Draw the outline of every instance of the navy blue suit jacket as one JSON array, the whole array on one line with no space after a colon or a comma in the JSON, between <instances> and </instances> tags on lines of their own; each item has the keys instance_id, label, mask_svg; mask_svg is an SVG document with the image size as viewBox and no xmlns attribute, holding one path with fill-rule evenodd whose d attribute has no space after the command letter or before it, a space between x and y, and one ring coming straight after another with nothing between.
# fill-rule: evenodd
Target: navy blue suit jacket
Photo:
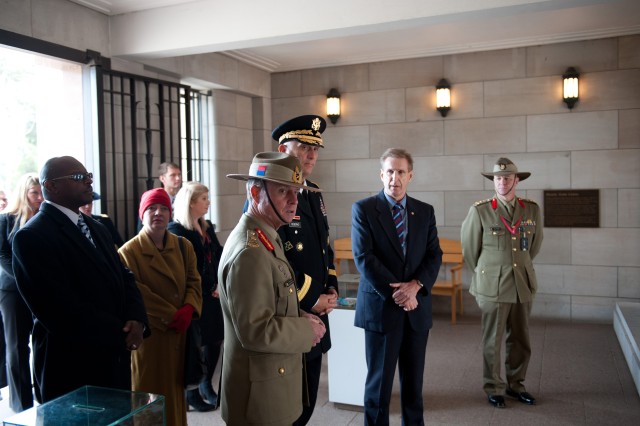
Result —
<instances>
[{"instance_id":1,"label":"navy blue suit jacket","mask_svg":"<svg viewBox=\"0 0 640 426\"><path fill-rule=\"evenodd\" d=\"M406 213L408 228L406 256L403 254L393 221L388 202L382 190L378 195L358 201L352 206L352 247L356 266L361 275L356 306L355 326L366 330L385 333L394 329L404 315L408 316L412 329L416 331L428 331L432 325L431 289L436 280L441 264L442 256L437 233L433 206L407 196ZM407 312L393 301L393 289L389 284L399 282L407 282L417 278L424 286L417 294L418 308Z\"/></svg>"}]
</instances>

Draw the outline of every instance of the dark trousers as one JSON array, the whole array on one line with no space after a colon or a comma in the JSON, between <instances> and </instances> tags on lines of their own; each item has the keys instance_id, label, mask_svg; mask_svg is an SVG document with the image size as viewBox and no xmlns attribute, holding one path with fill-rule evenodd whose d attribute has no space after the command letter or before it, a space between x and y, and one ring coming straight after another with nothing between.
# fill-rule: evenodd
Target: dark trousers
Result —
<instances>
[{"instance_id":1,"label":"dark trousers","mask_svg":"<svg viewBox=\"0 0 640 426\"><path fill-rule=\"evenodd\" d=\"M364 404L365 416L365 426L384 426L389 425L389 408L396 366L398 364L401 394L402 425L424 425L422 392L426 350L428 338L428 331L417 332L411 329L407 315L397 329L386 333L381 333L365 330L365 336L366 358L368 370L365 387Z\"/></svg>"},{"instance_id":2,"label":"dark trousers","mask_svg":"<svg viewBox=\"0 0 640 426\"><path fill-rule=\"evenodd\" d=\"M32 314L18 291L0 290L0 309L2 313L7 350L6 354L9 390L9 405L14 412L21 412L33 406L33 395L30 362L30 353L29 344L33 323Z\"/></svg>"},{"instance_id":3,"label":"dark trousers","mask_svg":"<svg viewBox=\"0 0 640 426\"><path fill-rule=\"evenodd\" d=\"M293 426L303 426L308 423L313 413L316 404L320 378L322 363L322 354L311 359L306 359L306 363L305 367L306 373L306 384L308 389L309 401L309 406L303 405L303 411L301 415L293 424ZM303 376L303 386L305 386L305 379Z\"/></svg>"},{"instance_id":4,"label":"dark trousers","mask_svg":"<svg viewBox=\"0 0 640 426\"><path fill-rule=\"evenodd\" d=\"M203 346L204 352L204 356L207 369L206 375L200 385L200 390L204 397L204 391L205 387L208 389L212 389L212 380L215 369L218 362L221 351L221 346L222 342L218 342L215 344L210 344Z\"/></svg>"}]
</instances>

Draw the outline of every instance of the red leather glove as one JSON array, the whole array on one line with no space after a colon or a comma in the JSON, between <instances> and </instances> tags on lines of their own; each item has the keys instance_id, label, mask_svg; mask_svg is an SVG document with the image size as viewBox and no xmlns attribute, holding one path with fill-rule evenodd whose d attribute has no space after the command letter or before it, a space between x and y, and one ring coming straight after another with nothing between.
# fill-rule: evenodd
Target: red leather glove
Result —
<instances>
[{"instance_id":1,"label":"red leather glove","mask_svg":"<svg viewBox=\"0 0 640 426\"><path fill-rule=\"evenodd\" d=\"M192 319L194 308L191 304L186 304L179 308L175 313L171 323L167 326L179 333L185 333L190 325Z\"/></svg>"}]
</instances>

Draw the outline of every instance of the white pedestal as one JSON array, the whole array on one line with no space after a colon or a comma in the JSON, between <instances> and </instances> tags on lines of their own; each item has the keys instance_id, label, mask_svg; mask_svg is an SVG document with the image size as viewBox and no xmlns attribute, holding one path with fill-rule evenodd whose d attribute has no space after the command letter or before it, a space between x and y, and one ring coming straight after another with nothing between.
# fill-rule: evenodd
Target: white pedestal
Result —
<instances>
[{"instance_id":1,"label":"white pedestal","mask_svg":"<svg viewBox=\"0 0 640 426\"><path fill-rule=\"evenodd\" d=\"M355 309L335 309L330 314L332 348L328 352L328 379L329 401L336 403L353 405L363 407L365 382L367 371L365 352L364 330L354 326Z\"/></svg>"}]
</instances>

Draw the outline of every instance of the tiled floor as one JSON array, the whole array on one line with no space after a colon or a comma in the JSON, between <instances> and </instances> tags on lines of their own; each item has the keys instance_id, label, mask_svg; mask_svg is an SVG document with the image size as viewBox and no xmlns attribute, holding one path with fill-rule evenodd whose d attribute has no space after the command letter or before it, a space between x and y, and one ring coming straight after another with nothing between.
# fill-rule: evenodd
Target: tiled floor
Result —
<instances>
[{"instance_id":1,"label":"tiled floor","mask_svg":"<svg viewBox=\"0 0 640 426\"><path fill-rule=\"evenodd\" d=\"M480 327L478 317L466 317L453 327L447 315L436 316L428 345L424 392L425 406L425 421L427 425L633 425L640 425L640 399L614 332L612 325L574 324L563 322L534 320L531 329L533 353L526 384L528 391L538 398L538 406L527 406L507 397L507 409L495 409L488 404L482 390L481 377ZM337 408L329 401L325 367L317 406L309 425L363 425L362 413ZM219 410L211 413L188 412L189 426L204 426L223 425ZM391 406L391 425L400 425L399 395L396 387ZM7 405L7 388L3 392L4 399L0 404L0 419L12 414Z\"/></svg>"}]
</instances>

